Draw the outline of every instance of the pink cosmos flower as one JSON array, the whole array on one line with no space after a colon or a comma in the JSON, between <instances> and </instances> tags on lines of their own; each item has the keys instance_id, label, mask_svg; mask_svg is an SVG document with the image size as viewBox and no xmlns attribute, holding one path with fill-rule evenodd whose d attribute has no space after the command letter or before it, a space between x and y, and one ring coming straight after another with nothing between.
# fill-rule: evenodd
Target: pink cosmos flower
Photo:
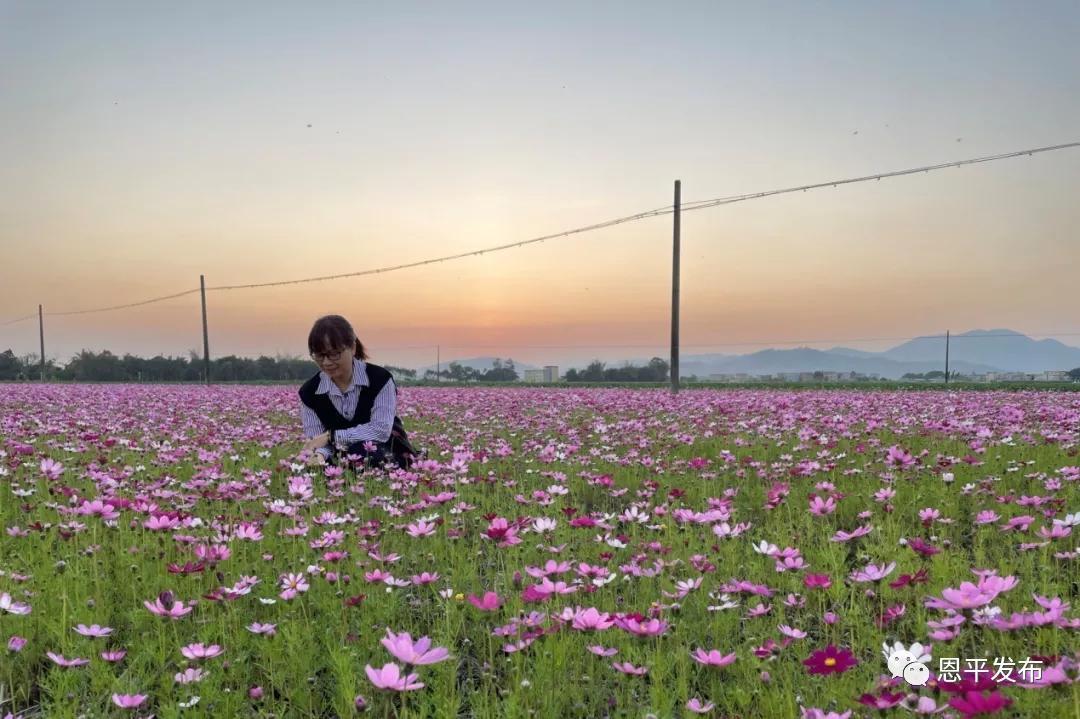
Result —
<instances>
[{"instance_id":1,"label":"pink cosmos flower","mask_svg":"<svg viewBox=\"0 0 1080 719\"><path fill-rule=\"evenodd\" d=\"M893 445L888 450L886 458L886 464L903 468L909 467L915 463L915 458L909 453L897 445Z\"/></svg>"},{"instance_id":2,"label":"pink cosmos flower","mask_svg":"<svg viewBox=\"0 0 1080 719\"><path fill-rule=\"evenodd\" d=\"M587 631L592 630L596 631L605 630L609 628L615 624L615 620L607 613L602 613L592 607L576 612L571 625L573 629L581 631Z\"/></svg>"},{"instance_id":3,"label":"pink cosmos flower","mask_svg":"<svg viewBox=\"0 0 1080 719\"><path fill-rule=\"evenodd\" d=\"M686 708L692 712L699 714L706 714L716 707L714 703L710 702L703 703L701 699L694 697L685 704Z\"/></svg>"},{"instance_id":4,"label":"pink cosmos flower","mask_svg":"<svg viewBox=\"0 0 1080 719\"><path fill-rule=\"evenodd\" d=\"M837 505L835 499L831 496L823 500L818 496L815 495L810 501L809 506L809 511L813 514L819 516L824 516L834 512Z\"/></svg>"},{"instance_id":5,"label":"pink cosmos flower","mask_svg":"<svg viewBox=\"0 0 1080 719\"><path fill-rule=\"evenodd\" d=\"M162 601L161 595L152 603L144 600L144 606L153 613L160 616L166 616L175 620L187 615L192 611L193 606L185 606L182 601L174 601L170 598L167 606Z\"/></svg>"},{"instance_id":6,"label":"pink cosmos flower","mask_svg":"<svg viewBox=\"0 0 1080 719\"><path fill-rule=\"evenodd\" d=\"M587 647L590 652L598 656L605 657L609 657L614 655L619 651L615 648L606 648L601 645L591 645Z\"/></svg>"},{"instance_id":7,"label":"pink cosmos flower","mask_svg":"<svg viewBox=\"0 0 1080 719\"><path fill-rule=\"evenodd\" d=\"M387 663L381 669L377 670L370 665L365 665L365 670L369 679L376 688L398 691L410 691L424 688L424 684L418 681L419 677L414 673L403 676L400 667L393 663Z\"/></svg>"},{"instance_id":8,"label":"pink cosmos flower","mask_svg":"<svg viewBox=\"0 0 1080 719\"><path fill-rule=\"evenodd\" d=\"M152 531L170 531L179 528L182 522L176 518L163 515L154 515L143 522L143 527Z\"/></svg>"},{"instance_id":9,"label":"pink cosmos flower","mask_svg":"<svg viewBox=\"0 0 1080 719\"><path fill-rule=\"evenodd\" d=\"M869 564L864 568L859 570L853 571L850 578L854 581L863 583L868 582L879 582L885 578L895 570L896 566L896 562L890 562L889 564L880 566L873 564Z\"/></svg>"},{"instance_id":10,"label":"pink cosmos flower","mask_svg":"<svg viewBox=\"0 0 1080 719\"><path fill-rule=\"evenodd\" d=\"M31 608L29 604L15 602L7 592L0 593L0 612L4 612L16 615L26 615L31 613Z\"/></svg>"},{"instance_id":11,"label":"pink cosmos flower","mask_svg":"<svg viewBox=\"0 0 1080 719\"><path fill-rule=\"evenodd\" d=\"M942 591L942 598L930 597L925 601L925 606L929 608L958 610L975 608L984 606L992 602L997 594L982 589L970 582L962 582L959 588L947 588Z\"/></svg>"},{"instance_id":12,"label":"pink cosmos flower","mask_svg":"<svg viewBox=\"0 0 1080 719\"><path fill-rule=\"evenodd\" d=\"M257 525L247 522L241 522L234 533L234 538L249 541L260 541L264 538L261 530Z\"/></svg>"},{"instance_id":13,"label":"pink cosmos flower","mask_svg":"<svg viewBox=\"0 0 1080 719\"><path fill-rule=\"evenodd\" d=\"M46 656L56 664L62 667L80 667L89 663L89 659L79 658L66 659L63 655L50 652L46 652Z\"/></svg>"},{"instance_id":14,"label":"pink cosmos flower","mask_svg":"<svg viewBox=\"0 0 1080 719\"><path fill-rule=\"evenodd\" d=\"M89 627L83 624L78 624L73 630L84 636L97 638L110 635L113 631L113 629L108 627L103 627L96 624L90 625Z\"/></svg>"},{"instance_id":15,"label":"pink cosmos flower","mask_svg":"<svg viewBox=\"0 0 1080 719\"><path fill-rule=\"evenodd\" d=\"M868 535L872 530L872 525L863 525L850 532L839 530L830 538L830 541L844 543L860 537Z\"/></svg>"},{"instance_id":16,"label":"pink cosmos flower","mask_svg":"<svg viewBox=\"0 0 1080 719\"><path fill-rule=\"evenodd\" d=\"M663 634L667 630L669 626L667 622L657 619L649 619L644 621L640 621L633 617L616 619L615 623L621 628L630 633L640 636L658 636Z\"/></svg>"},{"instance_id":17,"label":"pink cosmos flower","mask_svg":"<svg viewBox=\"0 0 1080 719\"><path fill-rule=\"evenodd\" d=\"M396 635L387 627L387 636L379 641L395 658L406 664L423 665L436 663L449 658L449 650L444 647L431 648L432 640L425 635L415 642L407 631Z\"/></svg>"},{"instance_id":18,"label":"pink cosmos flower","mask_svg":"<svg viewBox=\"0 0 1080 719\"><path fill-rule=\"evenodd\" d=\"M472 594L467 597L469 602L482 611L495 611L501 606L502 601L498 595L494 592L488 592L484 593L483 598L479 598Z\"/></svg>"},{"instance_id":19,"label":"pink cosmos flower","mask_svg":"<svg viewBox=\"0 0 1080 719\"><path fill-rule=\"evenodd\" d=\"M142 705L148 697L148 695L134 694L128 695L112 694L112 702L122 709L133 709Z\"/></svg>"},{"instance_id":20,"label":"pink cosmos flower","mask_svg":"<svg viewBox=\"0 0 1080 719\"><path fill-rule=\"evenodd\" d=\"M437 524L426 522L423 520L407 525L406 531L411 536L415 538L430 536L436 532L437 528Z\"/></svg>"},{"instance_id":21,"label":"pink cosmos flower","mask_svg":"<svg viewBox=\"0 0 1080 719\"><path fill-rule=\"evenodd\" d=\"M522 540L517 535L517 528L510 525L507 519L500 517L492 519L487 529L481 536L485 538L496 540L499 547L507 547L519 544Z\"/></svg>"},{"instance_id":22,"label":"pink cosmos flower","mask_svg":"<svg viewBox=\"0 0 1080 719\"><path fill-rule=\"evenodd\" d=\"M258 622L247 625L247 630L255 634L261 634L269 636L276 634L276 624L268 623L256 623Z\"/></svg>"},{"instance_id":23,"label":"pink cosmos flower","mask_svg":"<svg viewBox=\"0 0 1080 719\"><path fill-rule=\"evenodd\" d=\"M560 595L574 593L579 589L574 585L568 585L565 581L561 581L552 582L548 577L544 577L539 585L535 585L537 590L541 593L549 595L556 594Z\"/></svg>"},{"instance_id":24,"label":"pink cosmos flower","mask_svg":"<svg viewBox=\"0 0 1080 719\"><path fill-rule=\"evenodd\" d=\"M28 640L26 638L16 635L12 635L9 640L7 646L8 650L12 652L19 652L24 648Z\"/></svg>"},{"instance_id":25,"label":"pink cosmos flower","mask_svg":"<svg viewBox=\"0 0 1080 719\"><path fill-rule=\"evenodd\" d=\"M645 675L648 671L648 667L637 667L629 662L622 662L620 663L612 663L612 667L621 673L633 675Z\"/></svg>"},{"instance_id":26,"label":"pink cosmos flower","mask_svg":"<svg viewBox=\"0 0 1080 719\"><path fill-rule=\"evenodd\" d=\"M174 679L176 683L184 685L200 682L208 675L200 668L193 668L189 667L184 671L174 675Z\"/></svg>"},{"instance_id":27,"label":"pink cosmos flower","mask_svg":"<svg viewBox=\"0 0 1080 719\"><path fill-rule=\"evenodd\" d=\"M850 719L852 713L851 709L842 713L831 711L826 712L825 710L811 707L812 708L800 708L801 712L801 719Z\"/></svg>"},{"instance_id":28,"label":"pink cosmos flower","mask_svg":"<svg viewBox=\"0 0 1080 719\"><path fill-rule=\"evenodd\" d=\"M281 578L281 584L283 591L278 595L284 600L289 600L295 597L299 593L308 592L309 586L304 575L299 573L290 573Z\"/></svg>"},{"instance_id":29,"label":"pink cosmos flower","mask_svg":"<svg viewBox=\"0 0 1080 719\"><path fill-rule=\"evenodd\" d=\"M422 572L421 574L412 576L411 579L414 585L423 585L436 582L441 576L437 573Z\"/></svg>"},{"instance_id":30,"label":"pink cosmos flower","mask_svg":"<svg viewBox=\"0 0 1080 719\"><path fill-rule=\"evenodd\" d=\"M779 625L778 628L782 634L793 639L804 639L808 634L803 630L786 625Z\"/></svg>"},{"instance_id":31,"label":"pink cosmos flower","mask_svg":"<svg viewBox=\"0 0 1080 719\"><path fill-rule=\"evenodd\" d=\"M690 653L692 658L699 663L703 665L719 667L727 666L736 660L736 654L732 653L724 655L718 650L705 650L700 648Z\"/></svg>"},{"instance_id":32,"label":"pink cosmos flower","mask_svg":"<svg viewBox=\"0 0 1080 719\"><path fill-rule=\"evenodd\" d=\"M46 458L40 461L40 471L50 480L57 480L63 472L64 468L63 464L51 458Z\"/></svg>"},{"instance_id":33,"label":"pink cosmos flower","mask_svg":"<svg viewBox=\"0 0 1080 719\"><path fill-rule=\"evenodd\" d=\"M204 645L201 643L194 643L181 648L181 652L187 659L195 661L212 658L216 657L223 653L222 647L216 644L208 645Z\"/></svg>"},{"instance_id":34,"label":"pink cosmos flower","mask_svg":"<svg viewBox=\"0 0 1080 719\"><path fill-rule=\"evenodd\" d=\"M126 650L118 649L113 650L108 650L100 652L99 656L105 661L110 662L120 662L126 655Z\"/></svg>"},{"instance_id":35,"label":"pink cosmos flower","mask_svg":"<svg viewBox=\"0 0 1080 719\"><path fill-rule=\"evenodd\" d=\"M97 516L105 520L113 520L119 518L119 513L112 504L106 503L100 499L96 499L91 501L83 501L82 505L78 508L77 513L86 516Z\"/></svg>"}]
</instances>

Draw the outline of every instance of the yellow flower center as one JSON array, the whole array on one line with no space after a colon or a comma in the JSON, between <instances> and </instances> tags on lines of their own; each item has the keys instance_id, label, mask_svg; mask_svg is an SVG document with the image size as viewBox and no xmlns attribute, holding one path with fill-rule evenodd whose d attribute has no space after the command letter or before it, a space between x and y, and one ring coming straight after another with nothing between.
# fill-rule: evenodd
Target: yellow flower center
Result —
<instances>
[{"instance_id":1,"label":"yellow flower center","mask_svg":"<svg viewBox=\"0 0 1080 719\"><path fill-rule=\"evenodd\" d=\"M826 667L827 666L831 667L836 665L837 661L835 658L831 657L824 659L824 663Z\"/></svg>"}]
</instances>

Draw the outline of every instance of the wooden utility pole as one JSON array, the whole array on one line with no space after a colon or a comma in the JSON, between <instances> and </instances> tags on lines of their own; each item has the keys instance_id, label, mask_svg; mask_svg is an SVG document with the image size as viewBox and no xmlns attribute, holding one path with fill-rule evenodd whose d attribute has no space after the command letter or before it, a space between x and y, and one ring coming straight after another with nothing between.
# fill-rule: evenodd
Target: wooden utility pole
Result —
<instances>
[{"instance_id":1,"label":"wooden utility pole","mask_svg":"<svg viewBox=\"0 0 1080 719\"><path fill-rule=\"evenodd\" d=\"M41 304L39 304L39 328L40 350L40 379L43 383L45 380L45 354L44 345L43 322L43 309Z\"/></svg>"},{"instance_id":2,"label":"wooden utility pole","mask_svg":"<svg viewBox=\"0 0 1080 719\"><path fill-rule=\"evenodd\" d=\"M210 366L208 342L207 312L206 307L205 282L204 275L200 275L200 282L202 309L203 341L204 339L204 366L205 384L210 385Z\"/></svg>"},{"instance_id":3,"label":"wooden utility pole","mask_svg":"<svg viewBox=\"0 0 1080 719\"><path fill-rule=\"evenodd\" d=\"M951 331L947 330L946 338L945 359L945 384L948 384L949 380L949 354L950 332Z\"/></svg>"},{"instance_id":4,"label":"wooden utility pole","mask_svg":"<svg viewBox=\"0 0 1080 719\"><path fill-rule=\"evenodd\" d=\"M676 180L674 184L673 242L672 287L671 332L670 366L671 378L671 390L673 394L677 394L679 389L679 303L680 281L680 209L681 181Z\"/></svg>"}]
</instances>

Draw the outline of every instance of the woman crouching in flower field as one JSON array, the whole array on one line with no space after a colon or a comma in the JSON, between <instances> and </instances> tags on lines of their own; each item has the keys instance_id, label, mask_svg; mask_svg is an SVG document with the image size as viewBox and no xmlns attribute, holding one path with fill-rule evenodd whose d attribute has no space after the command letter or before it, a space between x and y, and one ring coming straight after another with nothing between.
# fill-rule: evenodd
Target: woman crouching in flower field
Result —
<instances>
[{"instance_id":1,"label":"woman crouching in flower field","mask_svg":"<svg viewBox=\"0 0 1080 719\"><path fill-rule=\"evenodd\" d=\"M408 468L416 456L396 411L397 387L390 372L382 367L366 362L368 355L349 322L341 315L328 315L317 319L309 333L308 346L312 357L321 370L300 387L301 413L305 442L303 452L314 452L310 461L321 464L338 464L342 455L348 460L380 467L391 461L399 467Z\"/></svg>"}]
</instances>

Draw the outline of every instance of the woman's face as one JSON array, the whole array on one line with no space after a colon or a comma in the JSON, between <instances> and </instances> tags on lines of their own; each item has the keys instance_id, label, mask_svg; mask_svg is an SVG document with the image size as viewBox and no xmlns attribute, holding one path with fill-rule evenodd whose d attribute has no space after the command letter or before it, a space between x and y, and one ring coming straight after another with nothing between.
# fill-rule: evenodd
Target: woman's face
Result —
<instances>
[{"instance_id":1,"label":"woman's face","mask_svg":"<svg viewBox=\"0 0 1080 719\"><path fill-rule=\"evenodd\" d=\"M327 375L334 379L346 379L351 372L354 349L348 347L313 353L312 358Z\"/></svg>"}]
</instances>

